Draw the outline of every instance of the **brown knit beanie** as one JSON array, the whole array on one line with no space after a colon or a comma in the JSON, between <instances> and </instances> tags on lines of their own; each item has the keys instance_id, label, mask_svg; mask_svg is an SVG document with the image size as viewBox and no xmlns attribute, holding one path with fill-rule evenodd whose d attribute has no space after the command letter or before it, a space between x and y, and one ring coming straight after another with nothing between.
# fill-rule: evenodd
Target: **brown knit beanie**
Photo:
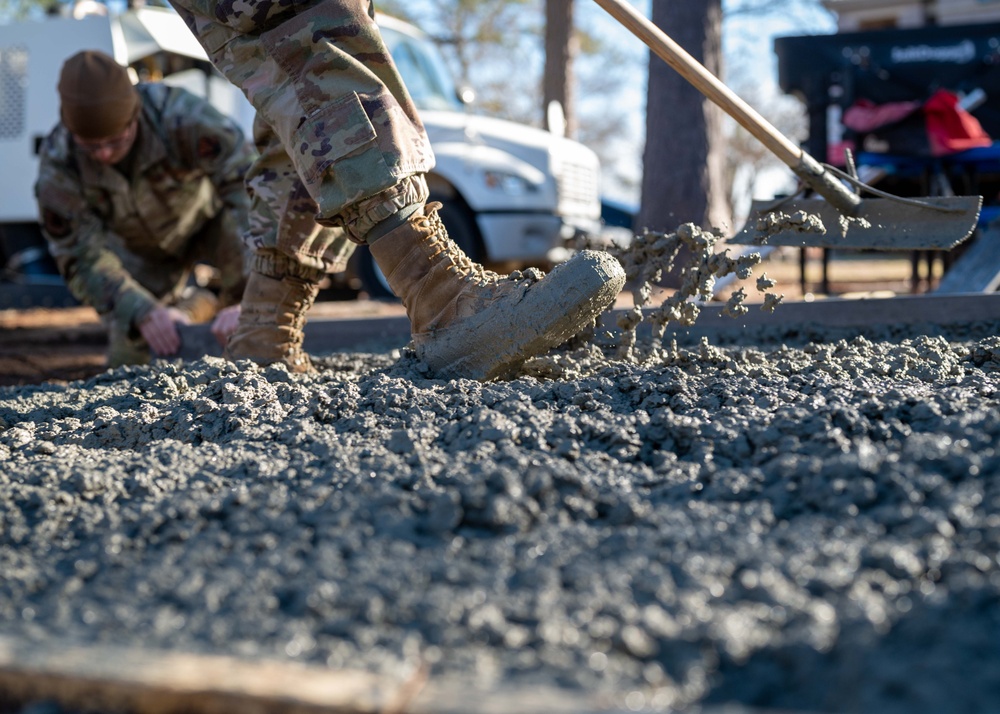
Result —
<instances>
[{"instance_id":1,"label":"brown knit beanie","mask_svg":"<svg viewBox=\"0 0 1000 714\"><path fill-rule=\"evenodd\" d=\"M86 139L104 139L121 133L135 117L140 107L140 99L137 91L130 80L127 70L105 54L97 51L82 51L72 56L64 63L58 86L61 102L61 119L65 126L74 134Z\"/></svg>"}]
</instances>

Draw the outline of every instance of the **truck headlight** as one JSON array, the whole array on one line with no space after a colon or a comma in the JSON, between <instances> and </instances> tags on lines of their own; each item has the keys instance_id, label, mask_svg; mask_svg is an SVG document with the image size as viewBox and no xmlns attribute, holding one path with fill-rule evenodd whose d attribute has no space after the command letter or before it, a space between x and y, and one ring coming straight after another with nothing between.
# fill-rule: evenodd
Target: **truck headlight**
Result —
<instances>
[{"instance_id":1,"label":"truck headlight","mask_svg":"<svg viewBox=\"0 0 1000 714\"><path fill-rule=\"evenodd\" d=\"M522 176L510 173L495 171L484 171L484 182L488 188L502 191L508 195L517 196L523 195L537 191L537 186Z\"/></svg>"}]
</instances>

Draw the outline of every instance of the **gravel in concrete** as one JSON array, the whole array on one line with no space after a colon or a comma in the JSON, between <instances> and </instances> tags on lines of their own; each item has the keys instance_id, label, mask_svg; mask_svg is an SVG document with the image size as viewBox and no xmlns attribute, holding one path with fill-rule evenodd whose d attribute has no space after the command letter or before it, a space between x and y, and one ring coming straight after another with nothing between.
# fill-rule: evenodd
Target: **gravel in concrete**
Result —
<instances>
[{"instance_id":1,"label":"gravel in concrete","mask_svg":"<svg viewBox=\"0 0 1000 714\"><path fill-rule=\"evenodd\" d=\"M620 360L590 344L529 363L524 377L499 383L429 380L409 353L339 354L317 359L321 373L304 376L217 359L114 370L82 383L0 389L0 634L85 643L125 644L294 660L401 675L424 662L435 676L461 676L476 684L539 684L613 693L627 707L654 709L731 702L759 707L886 714L995 711L1000 704L1000 410L1000 324L929 336L895 330L865 336L804 330L749 344L690 344Z\"/></svg>"}]
</instances>

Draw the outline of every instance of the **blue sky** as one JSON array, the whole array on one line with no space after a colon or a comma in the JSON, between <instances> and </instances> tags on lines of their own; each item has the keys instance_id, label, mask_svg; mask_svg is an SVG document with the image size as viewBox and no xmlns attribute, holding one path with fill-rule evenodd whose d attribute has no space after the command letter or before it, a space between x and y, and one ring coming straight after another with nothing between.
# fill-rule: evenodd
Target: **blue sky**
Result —
<instances>
[{"instance_id":1,"label":"blue sky","mask_svg":"<svg viewBox=\"0 0 1000 714\"><path fill-rule=\"evenodd\" d=\"M836 31L836 24L834 16L818 7L815 3L808 0L788 0L786 11L770 13L761 17L735 15L728 18L724 25L724 49L731 58L745 53L751 56L755 62L769 62L770 74L774 73L773 41L775 37L786 35L827 34ZM724 8L738 4L730 0L724 0Z\"/></svg>"}]
</instances>

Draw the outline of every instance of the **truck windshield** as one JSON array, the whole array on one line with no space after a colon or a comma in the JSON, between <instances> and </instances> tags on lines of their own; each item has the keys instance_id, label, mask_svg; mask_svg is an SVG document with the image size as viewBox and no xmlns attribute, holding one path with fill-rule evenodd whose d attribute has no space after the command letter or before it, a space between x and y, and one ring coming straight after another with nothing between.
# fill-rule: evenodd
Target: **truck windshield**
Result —
<instances>
[{"instance_id":1,"label":"truck windshield","mask_svg":"<svg viewBox=\"0 0 1000 714\"><path fill-rule=\"evenodd\" d=\"M462 106L458 99L452 79L437 49L432 43L383 26L380 31L410 94L419 109L430 110L461 110Z\"/></svg>"}]
</instances>

